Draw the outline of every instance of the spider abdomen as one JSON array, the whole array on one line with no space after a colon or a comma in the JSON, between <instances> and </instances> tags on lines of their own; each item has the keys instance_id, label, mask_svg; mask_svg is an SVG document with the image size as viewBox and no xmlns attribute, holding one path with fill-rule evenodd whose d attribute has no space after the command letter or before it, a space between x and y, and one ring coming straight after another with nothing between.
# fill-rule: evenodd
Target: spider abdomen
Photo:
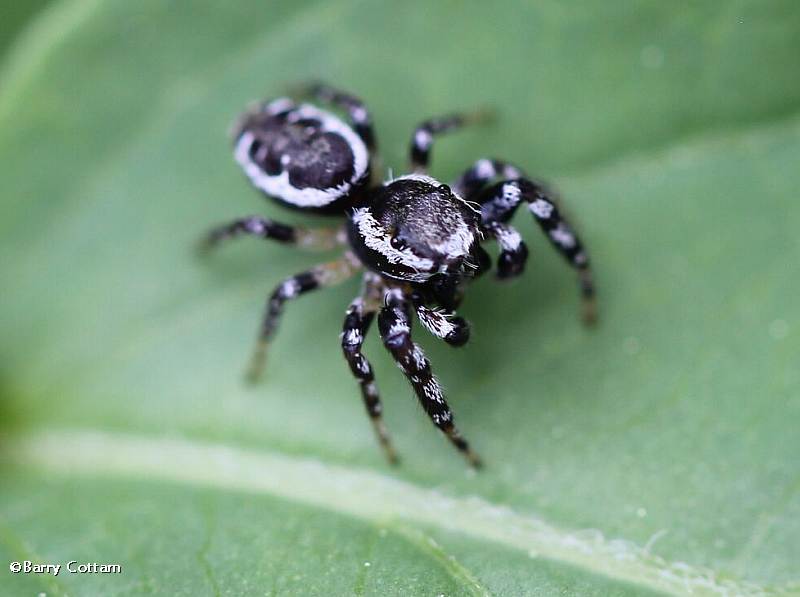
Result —
<instances>
[{"instance_id":1,"label":"spider abdomen","mask_svg":"<svg viewBox=\"0 0 800 597\"><path fill-rule=\"evenodd\" d=\"M369 168L368 150L364 142L354 130L336 116L309 104L295 104L289 100L279 98L246 114L239 123L235 143L235 157L253 184L264 193L284 204L295 208L340 213L352 200L353 192L367 181Z\"/></svg>"}]
</instances>

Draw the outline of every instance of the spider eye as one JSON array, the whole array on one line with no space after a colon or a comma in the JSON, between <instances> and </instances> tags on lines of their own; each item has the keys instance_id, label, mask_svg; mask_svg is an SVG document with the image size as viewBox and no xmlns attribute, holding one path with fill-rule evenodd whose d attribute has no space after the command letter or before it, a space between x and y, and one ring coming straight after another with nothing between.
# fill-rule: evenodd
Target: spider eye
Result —
<instances>
[{"instance_id":1,"label":"spider eye","mask_svg":"<svg viewBox=\"0 0 800 597\"><path fill-rule=\"evenodd\" d=\"M397 236L392 236L390 239L390 243L392 247L398 250L403 250L408 246L406 242L401 238Z\"/></svg>"},{"instance_id":2,"label":"spider eye","mask_svg":"<svg viewBox=\"0 0 800 597\"><path fill-rule=\"evenodd\" d=\"M451 194L452 193L451 189L448 185L444 184L439 185L439 190L447 194Z\"/></svg>"}]
</instances>

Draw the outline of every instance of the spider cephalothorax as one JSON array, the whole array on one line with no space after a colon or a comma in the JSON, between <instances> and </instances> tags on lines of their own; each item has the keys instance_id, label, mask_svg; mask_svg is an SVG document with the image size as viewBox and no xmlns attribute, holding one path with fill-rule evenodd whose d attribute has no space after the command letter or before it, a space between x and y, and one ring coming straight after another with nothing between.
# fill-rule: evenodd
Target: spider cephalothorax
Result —
<instances>
[{"instance_id":1,"label":"spider cephalothorax","mask_svg":"<svg viewBox=\"0 0 800 597\"><path fill-rule=\"evenodd\" d=\"M344 248L342 257L286 279L270 294L249 374L254 379L261 373L268 343L275 330L285 302L310 290L339 283L363 270L363 289L346 311L341 348L360 386L364 403L390 462L397 459L381 417L382 408L371 367L360 348L376 313L382 341L410 382L425 412L474 466L481 462L454 425L452 414L424 353L411 339L411 312L415 313L425 329L454 346L461 346L469 339L469 324L453 312L460 305L467 284L490 268L490 258L480 244L490 240L498 242L497 277L515 277L523 272L528 252L518 232L508 224L519 206L525 204L554 247L578 271L585 322L594 320L594 290L587 255L578 236L563 217L549 191L506 162L480 158L449 186L425 174L434 135L458 128L472 119L466 114L426 120L414 132L410 151L413 173L384 182L373 180L376 151L370 115L361 100L322 84L306 86L301 94L347 111L351 124L313 105L281 97L246 112L235 128L234 155L253 184L268 196L291 208L343 216L344 226L328 229L296 228L256 216L238 219L209 231L202 246L209 249L223 239L248 234L312 249Z\"/></svg>"},{"instance_id":2,"label":"spider cephalothorax","mask_svg":"<svg viewBox=\"0 0 800 597\"><path fill-rule=\"evenodd\" d=\"M354 210L347 223L348 237L352 249L366 266L394 279L412 282L425 282L436 274L460 273L473 245L480 236L480 213L476 206L468 203L448 187L427 176L413 174L392 180L370 191L365 205Z\"/></svg>"}]
</instances>

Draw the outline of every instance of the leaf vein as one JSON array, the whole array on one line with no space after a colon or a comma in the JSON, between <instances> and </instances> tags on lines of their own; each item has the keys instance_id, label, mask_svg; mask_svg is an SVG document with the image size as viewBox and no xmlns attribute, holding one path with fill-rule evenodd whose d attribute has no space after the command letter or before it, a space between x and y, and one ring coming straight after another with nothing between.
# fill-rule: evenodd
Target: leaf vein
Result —
<instances>
[{"instance_id":1,"label":"leaf vein","mask_svg":"<svg viewBox=\"0 0 800 597\"><path fill-rule=\"evenodd\" d=\"M575 530L561 529L537 517L473 497L457 497L369 471L271 452L261 452L184 440L155 438L85 430L52 430L20 434L1 456L11 463L53 474L81 476L158 479L169 482L255 494L267 494L352 516L366 521L425 526L463 534L526 552L534 551L544 558L576 567L598 575L672 594L683 594L689 589L693 595L757 595L784 594L796 589L798 581L779 587L769 587L721 575L715 571L681 562L670 562L629 541L606 538L600 531L592 529Z\"/></svg>"}]
</instances>

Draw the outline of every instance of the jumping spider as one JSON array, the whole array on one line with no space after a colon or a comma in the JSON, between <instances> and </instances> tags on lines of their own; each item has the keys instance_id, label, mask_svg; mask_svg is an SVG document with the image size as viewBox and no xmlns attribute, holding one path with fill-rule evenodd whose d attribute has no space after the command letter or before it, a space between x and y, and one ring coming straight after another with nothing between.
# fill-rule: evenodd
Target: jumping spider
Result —
<instances>
[{"instance_id":1,"label":"jumping spider","mask_svg":"<svg viewBox=\"0 0 800 597\"><path fill-rule=\"evenodd\" d=\"M411 311L428 331L455 347L467 343L470 325L454 312L461 302L466 283L486 272L492 263L480 243L494 239L500 247L496 276L509 279L522 273L529 252L517 231L508 222L523 202L555 248L578 273L585 322L594 320L594 291L587 252L546 188L509 163L491 159L479 159L448 187L426 174L434 137L480 119L480 114L456 114L424 121L414 131L409 154L413 172L384 182L372 176L377 159L376 145L369 111L359 99L323 84L306 85L298 95L337 107L349 114L350 126L334 115L311 104L280 98L259 105L242 115L234 131L234 156L256 188L286 207L344 217L344 224L335 229L309 229L290 226L257 216L241 218L211 230L202 241L206 249L239 235L252 235L309 249L345 249L340 259L320 265L286 279L270 294L249 373L251 380L258 377L264 365L267 343L272 339L285 302L311 290L339 283L362 271L362 290L346 312L341 338L344 355L357 381L378 439L391 463L398 460L381 416L382 408L371 365L360 350L376 312L382 341L411 384L425 412L474 467L481 461L454 425L453 415L423 351L411 340Z\"/></svg>"}]
</instances>

